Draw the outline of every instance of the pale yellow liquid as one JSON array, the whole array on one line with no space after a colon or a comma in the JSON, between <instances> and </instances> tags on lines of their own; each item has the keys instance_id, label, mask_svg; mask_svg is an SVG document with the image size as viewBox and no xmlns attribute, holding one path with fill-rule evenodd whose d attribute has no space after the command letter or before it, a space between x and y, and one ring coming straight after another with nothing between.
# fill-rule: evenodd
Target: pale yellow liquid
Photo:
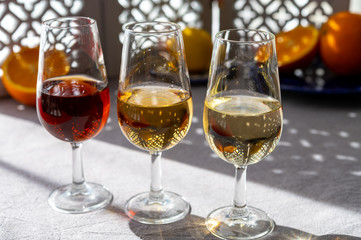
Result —
<instances>
[{"instance_id":1,"label":"pale yellow liquid","mask_svg":"<svg viewBox=\"0 0 361 240\"><path fill-rule=\"evenodd\" d=\"M171 148L184 138L190 128L193 111L192 99L189 93L184 91L163 87L146 87L133 89L129 91L120 93L117 101L118 115L118 119L121 129L126 137L135 145L143 149L150 151L162 151Z\"/></svg>"},{"instance_id":2,"label":"pale yellow liquid","mask_svg":"<svg viewBox=\"0 0 361 240\"><path fill-rule=\"evenodd\" d=\"M212 150L220 157L224 160L239 166L253 164L259 162L268 154L273 151L280 138L283 122L281 103L277 99L263 97L243 96L237 95L235 96L219 97L207 99L205 103L203 122L206 138Z\"/></svg>"}]
</instances>

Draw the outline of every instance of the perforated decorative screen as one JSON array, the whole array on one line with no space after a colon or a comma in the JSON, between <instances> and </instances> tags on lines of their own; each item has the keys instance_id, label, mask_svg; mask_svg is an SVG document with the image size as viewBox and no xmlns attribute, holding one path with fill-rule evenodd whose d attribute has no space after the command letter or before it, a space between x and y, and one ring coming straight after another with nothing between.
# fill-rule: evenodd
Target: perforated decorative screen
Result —
<instances>
[{"instance_id":1,"label":"perforated decorative screen","mask_svg":"<svg viewBox=\"0 0 361 240\"><path fill-rule=\"evenodd\" d=\"M319 27L329 18L327 17L335 12L349 9L349 0L327 0L329 1L321 0L234 0L232 5L225 1L221 9L221 13L220 24L222 29L229 28L250 28L261 29L277 33L282 30L289 30L300 24L305 25L311 24L317 27Z\"/></svg>"},{"instance_id":2,"label":"perforated decorative screen","mask_svg":"<svg viewBox=\"0 0 361 240\"><path fill-rule=\"evenodd\" d=\"M32 47L39 44L39 39L41 28L41 21L55 17L75 15L79 14L84 4L84 0L66 0L62 1L46 0L20 0L14 1L0 1L0 64L6 57L10 51L16 51L20 45Z\"/></svg>"},{"instance_id":3,"label":"perforated decorative screen","mask_svg":"<svg viewBox=\"0 0 361 240\"><path fill-rule=\"evenodd\" d=\"M202 16L204 12L204 6L202 1L192 0L117 0L122 9L119 15L118 19L120 24L122 25L128 22L160 21L169 21L174 22L179 24L183 27L188 26L200 28L204 27L204 20ZM122 32L120 32L120 41L122 41Z\"/></svg>"}]
</instances>

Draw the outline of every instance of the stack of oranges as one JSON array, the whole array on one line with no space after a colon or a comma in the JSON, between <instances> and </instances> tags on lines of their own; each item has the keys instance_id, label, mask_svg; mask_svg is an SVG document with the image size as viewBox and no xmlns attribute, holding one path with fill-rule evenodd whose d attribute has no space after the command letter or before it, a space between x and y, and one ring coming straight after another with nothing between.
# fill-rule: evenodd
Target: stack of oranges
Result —
<instances>
[{"instance_id":1,"label":"stack of oranges","mask_svg":"<svg viewBox=\"0 0 361 240\"><path fill-rule=\"evenodd\" d=\"M292 30L287 32L282 32L276 35L276 45L279 68L281 72L290 72L297 68L302 68L310 64L316 55L319 54L322 60L331 71L338 75L354 75L359 73L358 66L361 62L361 15L346 11L333 14L323 25L320 30L312 26L303 27L299 26Z\"/></svg>"}]
</instances>

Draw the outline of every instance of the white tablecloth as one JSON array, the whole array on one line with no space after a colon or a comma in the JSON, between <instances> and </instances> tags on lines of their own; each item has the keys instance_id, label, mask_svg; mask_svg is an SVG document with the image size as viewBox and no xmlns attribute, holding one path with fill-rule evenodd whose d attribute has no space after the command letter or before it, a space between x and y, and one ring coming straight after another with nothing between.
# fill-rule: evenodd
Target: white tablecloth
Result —
<instances>
[{"instance_id":1,"label":"white tablecloth","mask_svg":"<svg viewBox=\"0 0 361 240\"><path fill-rule=\"evenodd\" d=\"M176 223L156 226L140 224L129 220L124 214L123 205L127 199L136 194L148 190L150 181L150 161L148 153L135 148L124 138L118 126L116 115L115 90L112 89L112 111L109 121L101 134L84 145L83 154L86 180L103 184L113 193L114 199L111 205L105 209L85 214L68 215L56 212L49 207L47 200L49 194L55 187L71 182L71 149L68 143L60 142L45 131L38 121L35 108L25 107L9 98L0 99L0 239L8 240L29 239L209 239L215 239L204 226L204 218L214 209L232 203L234 184L234 168L216 157L205 142L202 127L203 102L206 90L204 86L192 86L194 105L194 118L189 134L179 145L163 153L163 184L165 189L179 193L189 201L192 207L191 214L185 219ZM323 240L350 239L361 239L361 97L312 96L304 94L284 93L283 98L285 123L281 142L273 153L263 161L248 168L248 204L262 209L269 213L277 225L273 233L265 239L319 239Z\"/></svg>"}]
</instances>

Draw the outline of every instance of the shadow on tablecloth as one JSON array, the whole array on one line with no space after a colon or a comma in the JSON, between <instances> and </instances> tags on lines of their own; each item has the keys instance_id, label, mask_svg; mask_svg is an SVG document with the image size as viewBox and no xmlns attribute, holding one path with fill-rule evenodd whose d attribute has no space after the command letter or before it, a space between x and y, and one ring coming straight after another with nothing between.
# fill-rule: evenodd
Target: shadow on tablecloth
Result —
<instances>
[{"instance_id":1,"label":"shadow on tablecloth","mask_svg":"<svg viewBox=\"0 0 361 240\"><path fill-rule=\"evenodd\" d=\"M136 235L142 239L147 240L161 239L162 240L181 240L185 239L190 240L194 239L195 240L216 240L220 239L211 234L206 228L204 223L205 219L201 217L193 215L190 215L181 221L174 223L162 225L148 225L139 223L131 220L129 223L130 228L134 233ZM268 240L337 240L361 240L361 238L343 235L328 235L318 236L292 228L281 226L276 226L272 234L261 239Z\"/></svg>"},{"instance_id":2,"label":"shadow on tablecloth","mask_svg":"<svg viewBox=\"0 0 361 240\"><path fill-rule=\"evenodd\" d=\"M210 233L205 226L205 219L199 216L189 214L187 217L180 221L173 223L161 225L149 225L136 222L129 219L122 208L114 205L110 205L107 210L120 215L125 218L128 218L129 222L129 227L133 233L141 239L148 240L181 240L185 239L190 240L216 240L220 239ZM361 238L352 236L332 234L318 236L292 228L278 225L276 225L274 231L269 235L261 239L264 240L361 240Z\"/></svg>"}]
</instances>

